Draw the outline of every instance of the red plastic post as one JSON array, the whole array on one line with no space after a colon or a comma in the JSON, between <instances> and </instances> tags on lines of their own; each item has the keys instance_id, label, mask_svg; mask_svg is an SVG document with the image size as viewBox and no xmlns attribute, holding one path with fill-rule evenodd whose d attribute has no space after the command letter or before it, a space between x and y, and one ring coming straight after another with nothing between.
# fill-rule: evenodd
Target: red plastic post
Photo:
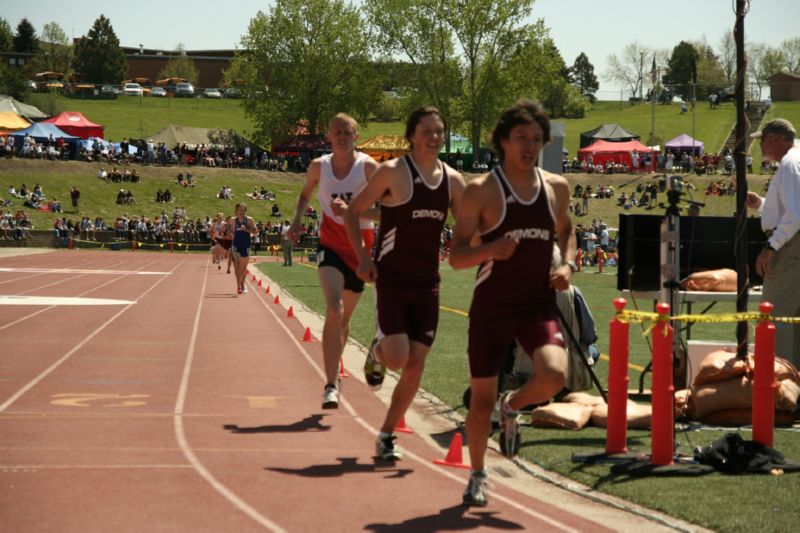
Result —
<instances>
[{"instance_id":1,"label":"red plastic post","mask_svg":"<svg viewBox=\"0 0 800 533\"><path fill-rule=\"evenodd\" d=\"M774 368L775 354L775 342L776 328L773 322L767 318L759 322L755 329L755 365L753 389L752 416L752 430L753 440L766 446L773 447L774 443L774 399L776 385ZM759 309L762 314L769 315L775 306L768 302L763 302L759 304Z\"/></svg>"},{"instance_id":2,"label":"red plastic post","mask_svg":"<svg viewBox=\"0 0 800 533\"><path fill-rule=\"evenodd\" d=\"M669 317L670 305L665 303L660 303L655 307L661 318L652 332L652 375L651 464L658 465L668 465L673 463L674 453L674 397L673 374L673 328L666 319Z\"/></svg>"},{"instance_id":3,"label":"red plastic post","mask_svg":"<svg viewBox=\"0 0 800 533\"><path fill-rule=\"evenodd\" d=\"M170 254L174 253L174 242L172 241L171 240L169 244L170 250Z\"/></svg>"},{"instance_id":4,"label":"red plastic post","mask_svg":"<svg viewBox=\"0 0 800 533\"><path fill-rule=\"evenodd\" d=\"M582 249L578 248L576 256L576 260L577 272L580 272L582 267L582 259L583 253Z\"/></svg>"},{"instance_id":5,"label":"red plastic post","mask_svg":"<svg viewBox=\"0 0 800 533\"><path fill-rule=\"evenodd\" d=\"M602 273L603 270L604 254L601 250L597 252L597 256L598 272Z\"/></svg>"},{"instance_id":6,"label":"red plastic post","mask_svg":"<svg viewBox=\"0 0 800 533\"><path fill-rule=\"evenodd\" d=\"M68 238L68 249L71 250L73 249L73 240L71 236L69 237Z\"/></svg>"},{"instance_id":7,"label":"red plastic post","mask_svg":"<svg viewBox=\"0 0 800 533\"><path fill-rule=\"evenodd\" d=\"M132 247L132 251L135 252L136 250L136 242L137 241L133 240L131 245Z\"/></svg>"},{"instance_id":8,"label":"red plastic post","mask_svg":"<svg viewBox=\"0 0 800 533\"><path fill-rule=\"evenodd\" d=\"M609 353L608 402L607 436L605 454L627 453L626 439L627 435L627 401L629 377L628 372L629 346L629 325L616 317L610 321L609 346ZM618 313L623 311L627 301L623 298L617 298L612 302Z\"/></svg>"}]
</instances>

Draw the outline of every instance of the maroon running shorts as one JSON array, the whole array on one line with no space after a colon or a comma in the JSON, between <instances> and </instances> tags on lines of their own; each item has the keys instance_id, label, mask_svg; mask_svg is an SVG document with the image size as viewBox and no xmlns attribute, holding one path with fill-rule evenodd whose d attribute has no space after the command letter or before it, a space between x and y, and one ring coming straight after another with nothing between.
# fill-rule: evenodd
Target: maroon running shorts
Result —
<instances>
[{"instance_id":1,"label":"maroon running shorts","mask_svg":"<svg viewBox=\"0 0 800 533\"><path fill-rule=\"evenodd\" d=\"M505 315L501 312L476 315L471 314L469 324L468 352L470 375L474 378L494 377L498 375L505 362L509 348L515 339L528 354L532 354L542 346L549 345L566 346L558 320L553 313L547 312L530 311L523 314Z\"/></svg>"},{"instance_id":2,"label":"maroon running shorts","mask_svg":"<svg viewBox=\"0 0 800 533\"><path fill-rule=\"evenodd\" d=\"M376 291L377 297L377 315L378 327L382 336L387 336L397 334L406 334L411 341L415 341L429 347L433 344L438 324L439 308L439 284L425 288L402 286L378 286Z\"/></svg>"}]
</instances>

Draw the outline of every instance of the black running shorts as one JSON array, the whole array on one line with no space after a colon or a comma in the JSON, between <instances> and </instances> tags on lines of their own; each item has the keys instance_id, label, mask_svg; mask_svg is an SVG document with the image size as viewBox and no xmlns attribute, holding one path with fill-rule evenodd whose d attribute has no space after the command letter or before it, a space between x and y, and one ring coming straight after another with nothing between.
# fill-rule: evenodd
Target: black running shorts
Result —
<instances>
[{"instance_id":1,"label":"black running shorts","mask_svg":"<svg viewBox=\"0 0 800 533\"><path fill-rule=\"evenodd\" d=\"M376 289L377 299L377 314L378 326L381 336L387 336L395 334L406 334L411 341L415 341L430 347L434 341L438 325L439 309L439 284L432 287L384 286L379 285Z\"/></svg>"},{"instance_id":2,"label":"black running shorts","mask_svg":"<svg viewBox=\"0 0 800 533\"><path fill-rule=\"evenodd\" d=\"M344 289L357 293L362 293L364 290L364 281L359 278L356 274L341 258L333 249L318 246L317 259L318 267L332 267L340 271L344 278Z\"/></svg>"}]
</instances>

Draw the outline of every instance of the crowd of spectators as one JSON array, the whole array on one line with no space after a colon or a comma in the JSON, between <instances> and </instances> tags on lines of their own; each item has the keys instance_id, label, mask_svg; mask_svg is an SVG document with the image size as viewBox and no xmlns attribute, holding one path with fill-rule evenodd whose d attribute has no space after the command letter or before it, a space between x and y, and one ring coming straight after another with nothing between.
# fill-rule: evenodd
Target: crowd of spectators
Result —
<instances>
[{"instance_id":1,"label":"crowd of spectators","mask_svg":"<svg viewBox=\"0 0 800 533\"><path fill-rule=\"evenodd\" d=\"M10 135L6 137L0 136L0 156L5 157L20 157L32 159L59 160L67 160L69 157L69 147L61 136L57 140L51 133L47 140L39 142L30 135L26 135L23 139L21 146L17 147L15 137Z\"/></svg>"},{"instance_id":2,"label":"crowd of spectators","mask_svg":"<svg viewBox=\"0 0 800 533\"><path fill-rule=\"evenodd\" d=\"M135 168L130 169L126 168L123 170L119 170L115 165L109 173L102 167L98 173L98 178L106 182L120 183L122 182L139 183L141 178Z\"/></svg>"},{"instance_id":3,"label":"crowd of spectators","mask_svg":"<svg viewBox=\"0 0 800 533\"><path fill-rule=\"evenodd\" d=\"M4 210L0 216L0 240L19 240L28 238L33 227L32 221L28 214L23 210L19 210L14 213L8 210Z\"/></svg>"}]
</instances>

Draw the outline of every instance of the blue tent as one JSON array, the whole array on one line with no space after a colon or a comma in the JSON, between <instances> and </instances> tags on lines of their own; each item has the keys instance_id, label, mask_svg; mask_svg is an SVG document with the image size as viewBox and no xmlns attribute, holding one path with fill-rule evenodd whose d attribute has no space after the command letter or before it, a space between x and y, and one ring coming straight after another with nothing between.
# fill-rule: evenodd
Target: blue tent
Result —
<instances>
[{"instance_id":1,"label":"blue tent","mask_svg":"<svg viewBox=\"0 0 800 533\"><path fill-rule=\"evenodd\" d=\"M14 132L8 136L14 137L15 147L20 151L24 142L24 138L29 135L38 143L42 143L48 141L51 135L57 141L61 136L69 147L72 158L77 152L77 144L80 138L66 133L54 125L45 123L34 123L30 127Z\"/></svg>"}]
</instances>

